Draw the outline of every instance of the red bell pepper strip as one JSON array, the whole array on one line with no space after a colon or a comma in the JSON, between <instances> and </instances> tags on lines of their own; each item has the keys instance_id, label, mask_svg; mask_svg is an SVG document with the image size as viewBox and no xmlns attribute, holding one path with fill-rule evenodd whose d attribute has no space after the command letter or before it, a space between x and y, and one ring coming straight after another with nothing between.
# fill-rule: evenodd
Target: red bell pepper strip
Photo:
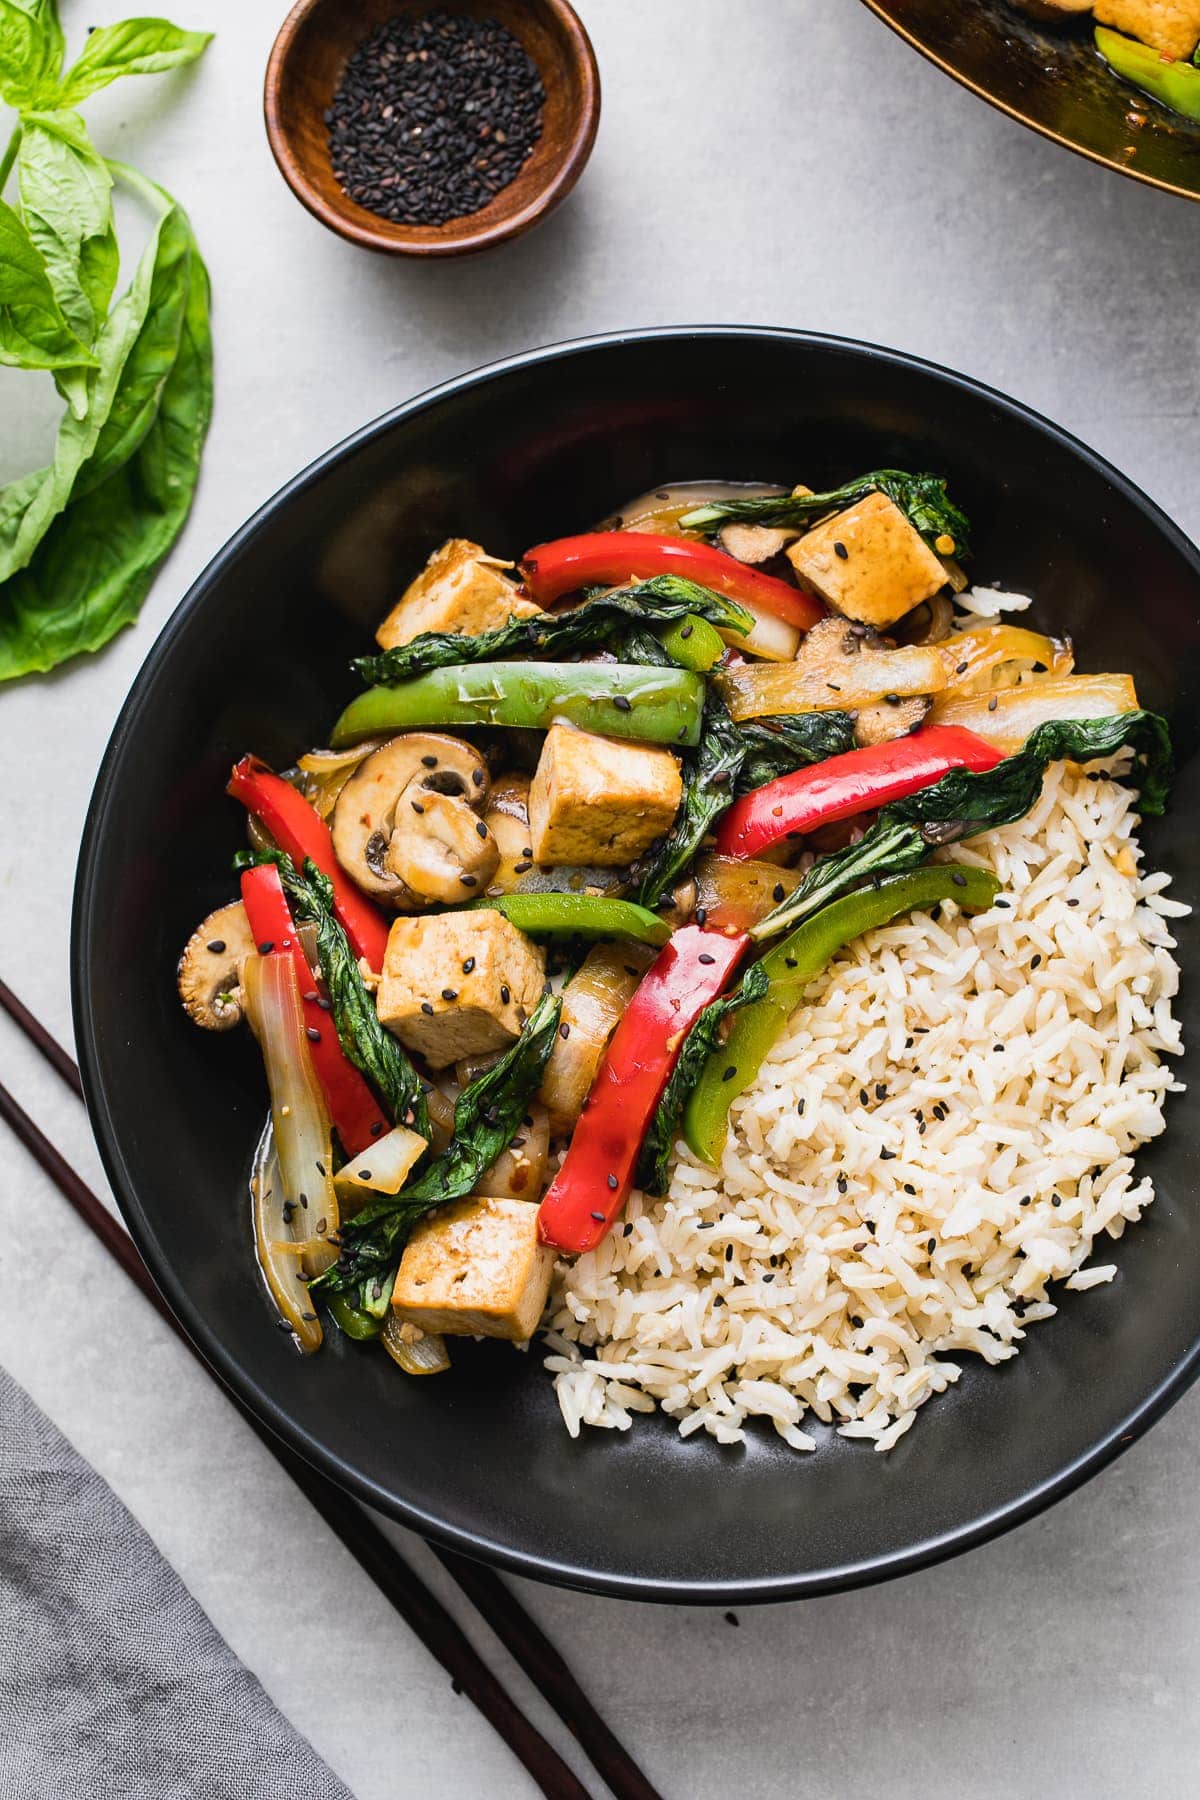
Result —
<instances>
[{"instance_id":1,"label":"red bell pepper strip","mask_svg":"<svg viewBox=\"0 0 1200 1800\"><path fill-rule=\"evenodd\" d=\"M332 882L335 911L357 957L364 958L375 972L382 972L389 927L386 918L354 885L337 863L328 826L299 792L254 756L246 756L235 765L226 791L243 803L259 820L300 871L309 858Z\"/></svg>"},{"instance_id":2,"label":"red bell pepper strip","mask_svg":"<svg viewBox=\"0 0 1200 1800\"><path fill-rule=\"evenodd\" d=\"M244 871L241 877L242 898L253 935L261 953L290 955L295 969L312 1061L333 1120L346 1151L353 1156L390 1130L389 1122L366 1081L344 1054L330 1012L321 1004L316 979L307 959L284 893L278 870L271 864Z\"/></svg>"},{"instance_id":3,"label":"red bell pepper strip","mask_svg":"<svg viewBox=\"0 0 1200 1800\"><path fill-rule=\"evenodd\" d=\"M539 1228L540 1241L570 1253L584 1253L600 1243L628 1201L640 1146L689 1030L705 1007L719 996L750 942L745 933L731 937L692 925L675 932L640 982L611 1039L562 1164L540 1205Z\"/></svg>"},{"instance_id":4,"label":"red bell pepper strip","mask_svg":"<svg viewBox=\"0 0 1200 1800\"><path fill-rule=\"evenodd\" d=\"M391 1128L362 1074L345 1057L330 1013L319 1002L315 979L304 952L275 865L265 865L244 871L241 877L242 899L253 935L262 954L290 955L296 972L311 1059L333 1122L347 1155L353 1158Z\"/></svg>"},{"instance_id":5,"label":"red bell pepper strip","mask_svg":"<svg viewBox=\"0 0 1200 1800\"><path fill-rule=\"evenodd\" d=\"M665 574L686 578L759 610L775 614L803 632L824 616L825 609L817 599L782 580L763 573L712 546L669 535L613 531L559 539L528 550L522 560L522 573L535 601L546 606L563 595L593 585L612 586Z\"/></svg>"},{"instance_id":6,"label":"red bell pepper strip","mask_svg":"<svg viewBox=\"0 0 1200 1800\"><path fill-rule=\"evenodd\" d=\"M716 830L716 853L728 857L752 859L790 835L805 834L920 791L955 769L987 771L1003 760L1001 752L968 729L950 726L933 726L912 735L838 755L776 779L736 800L723 816Z\"/></svg>"}]
</instances>

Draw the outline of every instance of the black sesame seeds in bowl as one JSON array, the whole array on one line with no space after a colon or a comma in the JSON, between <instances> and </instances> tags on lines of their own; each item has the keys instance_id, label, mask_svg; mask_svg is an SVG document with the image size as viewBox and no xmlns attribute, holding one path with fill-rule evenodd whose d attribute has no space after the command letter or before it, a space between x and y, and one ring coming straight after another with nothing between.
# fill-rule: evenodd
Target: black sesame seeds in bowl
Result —
<instances>
[{"instance_id":1,"label":"black sesame seeds in bowl","mask_svg":"<svg viewBox=\"0 0 1200 1800\"><path fill-rule=\"evenodd\" d=\"M549 213L575 185L590 152L599 117L599 81L590 41L567 0L443 0L432 6L407 0L300 0L278 35L268 66L264 95L268 138L282 174L307 209L341 236L370 248L398 254L441 256L474 251L517 236Z\"/></svg>"},{"instance_id":2,"label":"black sesame seeds in bowl","mask_svg":"<svg viewBox=\"0 0 1200 1800\"><path fill-rule=\"evenodd\" d=\"M545 90L536 67L514 34L496 20L439 12L395 17L374 30L349 58L326 117L334 175L351 199L391 220L410 225L440 225L477 212L516 177L541 135Z\"/></svg>"}]
</instances>

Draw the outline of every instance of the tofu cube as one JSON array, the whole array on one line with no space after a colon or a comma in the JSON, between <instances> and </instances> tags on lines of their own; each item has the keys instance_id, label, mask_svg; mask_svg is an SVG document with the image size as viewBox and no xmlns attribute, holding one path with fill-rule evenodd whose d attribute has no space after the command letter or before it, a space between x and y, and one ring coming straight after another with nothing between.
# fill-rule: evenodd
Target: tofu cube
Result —
<instances>
[{"instance_id":1,"label":"tofu cube","mask_svg":"<svg viewBox=\"0 0 1200 1800\"><path fill-rule=\"evenodd\" d=\"M544 989L544 953L497 911L483 910L397 918L391 927L376 1002L380 1020L407 1048L425 1057L433 1068L442 1068L464 1057L505 1050L516 1039Z\"/></svg>"},{"instance_id":2,"label":"tofu cube","mask_svg":"<svg viewBox=\"0 0 1200 1800\"><path fill-rule=\"evenodd\" d=\"M533 1335L545 1306L554 1262L554 1251L538 1242L538 1205L524 1200L473 1197L453 1202L422 1218L413 1231L400 1264L391 1302L398 1316L427 1332L492 1337L524 1342Z\"/></svg>"},{"instance_id":3,"label":"tofu cube","mask_svg":"<svg viewBox=\"0 0 1200 1800\"><path fill-rule=\"evenodd\" d=\"M553 725L547 734L529 793L530 844L538 864L589 864L601 867L620 867L632 862L672 825L682 797L682 780L678 760L668 751L606 738L566 725Z\"/></svg>"},{"instance_id":4,"label":"tofu cube","mask_svg":"<svg viewBox=\"0 0 1200 1800\"><path fill-rule=\"evenodd\" d=\"M877 491L812 530L789 548L787 556L798 573L828 605L851 619L880 628L891 625L917 605L936 594L948 580L944 566L898 506L885 495Z\"/></svg>"},{"instance_id":5,"label":"tofu cube","mask_svg":"<svg viewBox=\"0 0 1200 1800\"><path fill-rule=\"evenodd\" d=\"M542 609L521 595L514 582L503 572L512 566L490 556L477 544L465 539L450 539L432 554L420 575L415 579L375 633L378 643L385 649L400 646L427 632L474 635L503 626L513 617L524 618L540 615Z\"/></svg>"},{"instance_id":6,"label":"tofu cube","mask_svg":"<svg viewBox=\"0 0 1200 1800\"><path fill-rule=\"evenodd\" d=\"M1191 58L1200 39L1200 0L1097 0L1094 10L1097 21L1145 43L1171 59L1186 60Z\"/></svg>"}]
</instances>

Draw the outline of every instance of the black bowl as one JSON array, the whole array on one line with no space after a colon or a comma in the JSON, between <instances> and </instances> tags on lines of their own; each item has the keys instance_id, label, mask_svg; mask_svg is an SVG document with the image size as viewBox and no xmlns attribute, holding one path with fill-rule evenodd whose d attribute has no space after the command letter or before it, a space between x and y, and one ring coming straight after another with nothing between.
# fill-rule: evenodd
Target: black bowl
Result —
<instances>
[{"instance_id":1,"label":"black bowl","mask_svg":"<svg viewBox=\"0 0 1200 1800\"><path fill-rule=\"evenodd\" d=\"M742 1451L679 1436L664 1418L570 1441L537 1354L460 1343L452 1375L414 1382L334 1334L322 1355L302 1361L271 1320L252 1257L245 1184L265 1091L251 1042L195 1031L174 997L174 959L197 919L234 892L229 860L244 840L239 809L222 794L230 762L250 748L281 764L323 735L356 684L346 666L405 579L445 534L471 534L502 555L589 524L632 495L672 478L711 475L830 484L875 465L945 470L976 525L978 576L1038 593L1043 619L1076 634L1090 668L1133 670L1146 703L1174 716L1182 770L1173 814L1149 834L1150 855L1174 872L1185 900L1199 897L1196 698L1200 663L1200 558L1150 502L1089 450L1008 399L907 357L834 339L767 331L716 329L639 334L537 352L453 382L394 411L325 456L269 503L209 566L154 647L119 720L100 773L82 848L73 947L75 1022L91 1113L112 1184L141 1251L180 1319L214 1365L270 1427L357 1495L426 1535L535 1577L638 1597L721 1602L807 1595L897 1574L974 1544L1035 1512L1091 1475L1159 1415L1195 1376L1200 1349L1200 1233L1195 1152L1176 1101L1173 1131L1142 1159L1160 1194L1146 1222L1116 1249L1121 1275L1111 1287L1070 1296L1010 1368L971 1367L887 1457L829 1434L804 1458L764 1430ZM1200 1042L1200 975L1194 930L1184 931L1184 1026Z\"/></svg>"},{"instance_id":2,"label":"black bowl","mask_svg":"<svg viewBox=\"0 0 1200 1800\"><path fill-rule=\"evenodd\" d=\"M1193 200L1200 199L1200 123L1176 115L1114 75L1094 48L1092 15L1050 24L1039 23L1008 0L864 0L875 13L930 60L976 94L1043 135L1121 173Z\"/></svg>"}]
</instances>

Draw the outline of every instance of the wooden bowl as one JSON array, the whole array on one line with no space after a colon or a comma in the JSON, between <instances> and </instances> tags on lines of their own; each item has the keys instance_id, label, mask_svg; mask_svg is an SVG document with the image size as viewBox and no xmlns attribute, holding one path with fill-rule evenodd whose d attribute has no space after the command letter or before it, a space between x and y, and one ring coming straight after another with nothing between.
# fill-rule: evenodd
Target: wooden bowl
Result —
<instances>
[{"instance_id":1,"label":"wooden bowl","mask_svg":"<svg viewBox=\"0 0 1200 1800\"><path fill-rule=\"evenodd\" d=\"M600 82L595 56L588 34L567 0L298 0L278 34L267 67L263 99L267 134L277 165L298 199L318 220L351 242L385 253L433 257L472 253L519 236L550 213L574 187L591 152L600 117ZM518 38L539 71L546 93L541 137L515 179L479 210L438 226L410 226L385 219L358 204L345 193L333 174L325 116L350 55L378 26L401 15L436 11L496 19Z\"/></svg>"},{"instance_id":2,"label":"wooden bowl","mask_svg":"<svg viewBox=\"0 0 1200 1800\"><path fill-rule=\"evenodd\" d=\"M1007 0L864 0L865 4L923 55L974 93L1042 135L1086 157L1144 183L1193 200L1200 199L1200 123L1174 114L1114 75L1094 49L1092 15L1056 24L1043 24Z\"/></svg>"}]
</instances>

